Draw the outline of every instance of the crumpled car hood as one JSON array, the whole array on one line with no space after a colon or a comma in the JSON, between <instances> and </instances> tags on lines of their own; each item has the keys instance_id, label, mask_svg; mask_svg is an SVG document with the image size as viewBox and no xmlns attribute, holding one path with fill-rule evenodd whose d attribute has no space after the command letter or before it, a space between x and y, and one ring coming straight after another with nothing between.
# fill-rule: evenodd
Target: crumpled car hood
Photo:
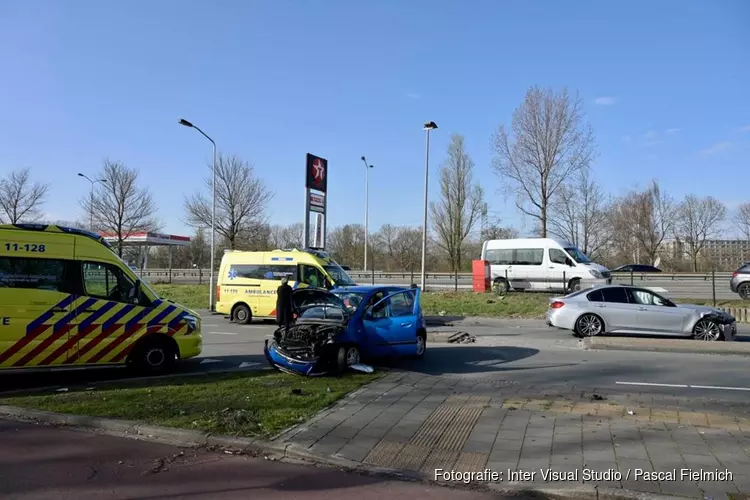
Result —
<instances>
[{"instance_id":1,"label":"crumpled car hood","mask_svg":"<svg viewBox=\"0 0 750 500\"><path fill-rule=\"evenodd\" d=\"M700 313L704 315L709 314L713 314L728 320L735 320L730 314L715 308L709 306L705 306L692 304L677 304L678 308L693 310Z\"/></svg>"}]
</instances>

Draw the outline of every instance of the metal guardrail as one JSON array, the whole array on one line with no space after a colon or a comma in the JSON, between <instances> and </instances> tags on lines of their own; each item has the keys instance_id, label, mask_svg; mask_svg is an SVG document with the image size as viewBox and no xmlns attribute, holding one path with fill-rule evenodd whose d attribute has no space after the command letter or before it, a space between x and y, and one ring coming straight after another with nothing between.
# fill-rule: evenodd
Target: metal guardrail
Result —
<instances>
[{"instance_id":1,"label":"metal guardrail","mask_svg":"<svg viewBox=\"0 0 750 500\"><path fill-rule=\"evenodd\" d=\"M651 288L667 290L666 296L676 299L697 299L736 300L740 297L731 291L729 285L731 273L727 272L701 273L612 273L613 283L638 285ZM145 271L135 271L146 281L153 284L169 283L178 284L208 284L209 274L208 269L150 269ZM397 285L407 286L420 281L420 273L383 271L367 272L357 270L347 272L355 281L362 284ZM457 290L465 291L473 289L472 274L459 272L457 284L455 275L448 273L427 273L426 289L439 290Z\"/></svg>"},{"instance_id":2,"label":"metal guardrail","mask_svg":"<svg viewBox=\"0 0 750 500\"><path fill-rule=\"evenodd\" d=\"M618 282L629 280L634 282L649 281L697 281L710 282L714 280L730 280L732 272L696 273L663 273L612 273L612 278ZM151 269L144 271L135 271L138 275L147 280L160 280L171 279L181 281L195 280L196 282L208 280L209 275L209 269ZM348 271L349 275L356 281L362 281L371 280L374 274L375 280L416 280L420 279L420 273L384 271ZM426 281L441 281L454 282L457 276L453 273L435 272L426 273ZM458 273L458 281L472 281L472 273Z\"/></svg>"}]
</instances>

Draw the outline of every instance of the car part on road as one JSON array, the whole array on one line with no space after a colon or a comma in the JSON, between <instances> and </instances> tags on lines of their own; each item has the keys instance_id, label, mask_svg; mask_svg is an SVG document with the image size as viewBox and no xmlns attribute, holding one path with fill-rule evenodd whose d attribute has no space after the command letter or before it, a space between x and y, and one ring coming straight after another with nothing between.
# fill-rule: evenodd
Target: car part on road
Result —
<instances>
[{"instance_id":1,"label":"car part on road","mask_svg":"<svg viewBox=\"0 0 750 500\"><path fill-rule=\"evenodd\" d=\"M457 332L449 337L446 341L448 343L458 343L465 344L472 343L476 342L476 338L468 333L464 332Z\"/></svg>"},{"instance_id":2,"label":"car part on road","mask_svg":"<svg viewBox=\"0 0 750 500\"><path fill-rule=\"evenodd\" d=\"M350 366L349 368L353 370L369 374L374 372L374 368L372 366L360 363L358 363Z\"/></svg>"}]
</instances>

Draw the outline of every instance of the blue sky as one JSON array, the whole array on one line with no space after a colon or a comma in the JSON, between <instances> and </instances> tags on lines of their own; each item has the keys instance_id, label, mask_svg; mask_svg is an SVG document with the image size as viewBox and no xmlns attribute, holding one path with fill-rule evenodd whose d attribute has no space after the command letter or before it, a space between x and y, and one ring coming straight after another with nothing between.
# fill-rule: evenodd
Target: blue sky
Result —
<instances>
[{"instance_id":1,"label":"blue sky","mask_svg":"<svg viewBox=\"0 0 750 500\"><path fill-rule=\"evenodd\" d=\"M76 172L95 173L106 156L137 168L157 200L166 232L189 233L182 222L184 194L193 192L206 175L211 145L196 132L177 125L180 116L196 123L217 141L221 151L243 156L276 194L268 212L273 223L301 222L304 209L304 160L308 151L329 159L329 226L364 221L364 155L372 162L370 208L371 228L386 223L421 225L424 166L424 120L435 120L440 128L432 134L431 200L437 197L437 172L451 132L463 133L492 210L507 224L523 227L515 207L498 192L500 181L492 172L490 139L499 124L508 123L529 85L568 86L580 93L597 137L599 157L593 169L598 180L615 195L655 177L676 197L692 192L719 197L731 207L748 200L747 183L750 160L750 3L742 0L632 2L410 1L181 1L5 0L0 5L0 173L31 166L34 177L53 183L45 210L53 218L74 219L82 215L77 203L90 187Z\"/></svg>"}]
</instances>

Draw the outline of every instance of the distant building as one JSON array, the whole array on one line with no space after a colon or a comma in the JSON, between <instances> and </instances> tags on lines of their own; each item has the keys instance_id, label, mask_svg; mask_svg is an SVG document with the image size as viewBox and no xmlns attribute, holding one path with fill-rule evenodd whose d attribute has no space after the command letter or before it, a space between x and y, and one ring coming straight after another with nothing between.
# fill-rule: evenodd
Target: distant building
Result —
<instances>
[{"instance_id":1,"label":"distant building","mask_svg":"<svg viewBox=\"0 0 750 500\"><path fill-rule=\"evenodd\" d=\"M706 264L716 270L728 271L736 269L739 265L750 260L750 240L731 239L733 240L707 240L699 255L701 263L705 268ZM672 261L689 261L690 257L685 250L685 243L678 240L664 240L661 253L665 259Z\"/></svg>"}]
</instances>

